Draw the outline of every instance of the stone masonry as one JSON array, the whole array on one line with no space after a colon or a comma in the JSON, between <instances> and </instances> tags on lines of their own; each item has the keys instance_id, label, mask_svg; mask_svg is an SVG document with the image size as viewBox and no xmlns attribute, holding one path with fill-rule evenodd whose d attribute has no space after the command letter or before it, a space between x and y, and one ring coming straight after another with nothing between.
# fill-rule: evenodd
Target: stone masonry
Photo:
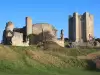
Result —
<instances>
[{"instance_id":1,"label":"stone masonry","mask_svg":"<svg viewBox=\"0 0 100 75\"><path fill-rule=\"evenodd\" d=\"M28 46L34 44L38 44L39 42L43 42L44 40L49 41L55 42L56 43L60 46L64 47L64 40L58 40L57 37L56 33L57 31L53 26L47 23L40 23L32 24L32 19L30 17L26 17L25 20L26 25L22 28L14 28L14 24L10 21L6 23L6 25L5 29L3 33L3 42L2 43L7 45L20 46ZM63 36L63 32L61 38L61 39L65 38ZM33 38L32 36L30 40L29 36L31 35L33 35Z\"/></svg>"},{"instance_id":2,"label":"stone masonry","mask_svg":"<svg viewBox=\"0 0 100 75\"><path fill-rule=\"evenodd\" d=\"M93 30L94 26L93 28L94 22L94 20L93 15L92 15L87 12L86 12L82 15L77 14L79 13L73 13L73 16L70 15L69 18L69 38L72 42L76 42L83 41L84 42L92 40L94 36L94 28Z\"/></svg>"}]
</instances>

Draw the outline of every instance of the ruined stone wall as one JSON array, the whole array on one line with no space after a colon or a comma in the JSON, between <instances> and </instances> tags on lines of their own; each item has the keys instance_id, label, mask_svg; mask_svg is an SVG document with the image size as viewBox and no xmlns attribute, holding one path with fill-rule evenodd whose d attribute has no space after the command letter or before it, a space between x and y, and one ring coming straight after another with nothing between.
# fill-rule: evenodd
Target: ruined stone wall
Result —
<instances>
[{"instance_id":1,"label":"ruined stone wall","mask_svg":"<svg viewBox=\"0 0 100 75\"><path fill-rule=\"evenodd\" d=\"M14 28L14 26L12 22L9 22L7 23L5 32L7 35L7 37L5 36L3 37L6 37L10 43L12 44L10 45L17 46L29 46L29 44L32 45L30 44L37 43L46 41L50 41L55 42L59 45L64 46L64 40L57 40L57 35L56 34L57 30L51 25L47 23L41 23L33 24L32 26L32 19L30 17L26 17L26 26L23 28ZM33 35L31 39L29 39L30 34L31 35ZM63 36L60 38L64 39L64 37ZM10 37L10 41L9 41L9 37ZM5 38L4 41L6 40ZM63 33L61 34L63 35ZM7 30L7 33L6 32Z\"/></svg>"},{"instance_id":2,"label":"ruined stone wall","mask_svg":"<svg viewBox=\"0 0 100 75\"><path fill-rule=\"evenodd\" d=\"M28 42L24 43L23 40L23 33L15 32L14 33L14 34L12 38L12 45L15 46L29 46Z\"/></svg>"},{"instance_id":3,"label":"ruined stone wall","mask_svg":"<svg viewBox=\"0 0 100 75\"><path fill-rule=\"evenodd\" d=\"M33 39L30 40L32 40L31 42L32 44L32 41L38 42L41 41L39 42L44 41L46 40L47 41L52 41L52 39L57 39L54 31L51 25L50 25L46 23L37 23L39 24L34 24L33 26L33 30L32 34L34 35Z\"/></svg>"},{"instance_id":4,"label":"ruined stone wall","mask_svg":"<svg viewBox=\"0 0 100 75\"><path fill-rule=\"evenodd\" d=\"M64 40L60 40L54 39L56 40L52 40L59 45L59 46L64 47Z\"/></svg>"},{"instance_id":5,"label":"ruined stone wall","mask_svg":"<svg viewBox=\"0 0 100 75\"><path fill-rule=\"evenodd\" d=\"M33 27L33 34L32 32L33 35L31 39L30 40L31 44L35 44L34 43L36 44L40 42L46 41L50 41L54 42L62 47L64 47L64 40L57 40L56 31L57 30L53 29L52 25L45 23L37 23L39 24L34 24Z\"/></svg>"},{"instance_id":6,"label":"ruined stone wall","mask_svg":"<svg viewBox=\"0 0 100 75\"><path fill-rule=\"evenodd\" d=\"M33 27L33 31L32 29L33 33L32 34L38 35L44 31L45 32L49 31L49 32L53 34L51 35L54 35L52 26L46 23L37 23L39 24L34 24Z\"/></svg>"}]
</instances>

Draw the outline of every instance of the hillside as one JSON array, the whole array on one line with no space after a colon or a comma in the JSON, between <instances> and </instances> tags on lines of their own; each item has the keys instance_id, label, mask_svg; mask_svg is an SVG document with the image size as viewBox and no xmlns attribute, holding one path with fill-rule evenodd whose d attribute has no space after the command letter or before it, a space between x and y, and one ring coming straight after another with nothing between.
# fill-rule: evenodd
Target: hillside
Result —
<instances>
[{"instance_id":1,"label":"hillside","mask_svg":"<svg viewBox=\"0 0 100 75\"><path fill-rule=\"evenodd\" d=\"M9 75L13 74L12 75L16 74L21 75L48 75L46 74L51 75L100 75L100 72L96 72L98 71L94 70L94 66L91 66L89 62L86 60L90 60L97 55L99 55L100 54L100 50L98 49L87 48L79 49L81 48L73 49L62 48L56 49L52 49L52 48L47 50L43 50L40 48L35 47L37 46L22 47L18 47L8 46L0 45L0 75ZM92 57L92 58L90 57L94 54L96 55Z\"/></svg>"}]
</instances>

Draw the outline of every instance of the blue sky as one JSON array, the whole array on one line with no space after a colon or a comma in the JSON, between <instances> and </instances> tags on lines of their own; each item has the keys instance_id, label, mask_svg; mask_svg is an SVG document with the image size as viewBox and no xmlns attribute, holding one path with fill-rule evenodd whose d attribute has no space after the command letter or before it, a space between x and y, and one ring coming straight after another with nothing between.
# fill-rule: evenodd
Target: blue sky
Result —
<instances>
[{"instance_id":1,"label":"blue sky","mask_svg":"<svg viewBox=\"0 0 100 75\"><path fill-rule=\"evenodd\" d=\"M94 15L94 31L95 37L100 37L100 8L100 0L0 0L0 41L2 38L2 33L5 27L7 21L12 21L14 23L15 27L23 27L25 24L25 18L26 16L30 16L33 20L33 23L49 23L56 27L58 30L58 38L59 36L59 31L62 29L64 29L64 36L67 37L68 37L68 15L72 15L74 11L75 12L79 12L77 13L82 14L86 11L89 12Z\"/></svg>"}]
</instances>

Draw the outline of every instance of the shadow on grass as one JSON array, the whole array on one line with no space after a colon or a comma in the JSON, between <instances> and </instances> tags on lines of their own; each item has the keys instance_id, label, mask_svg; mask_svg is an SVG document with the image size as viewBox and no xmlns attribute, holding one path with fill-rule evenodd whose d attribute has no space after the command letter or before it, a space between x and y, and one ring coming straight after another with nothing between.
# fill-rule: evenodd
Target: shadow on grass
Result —
<instances>
[{"instance_id":1,"label":"shadow on grass","mask_svg":"<svg viewBox=\"0 0 100 75\"><path fill-rule=\"evenodd\" d=\"M99 70L96 66L96 63L92 60L87 60L86 63L87 61L87 65L85 69L91 71L93 71L100 72L100 67Z\"/></svg>"}]
</instances>

